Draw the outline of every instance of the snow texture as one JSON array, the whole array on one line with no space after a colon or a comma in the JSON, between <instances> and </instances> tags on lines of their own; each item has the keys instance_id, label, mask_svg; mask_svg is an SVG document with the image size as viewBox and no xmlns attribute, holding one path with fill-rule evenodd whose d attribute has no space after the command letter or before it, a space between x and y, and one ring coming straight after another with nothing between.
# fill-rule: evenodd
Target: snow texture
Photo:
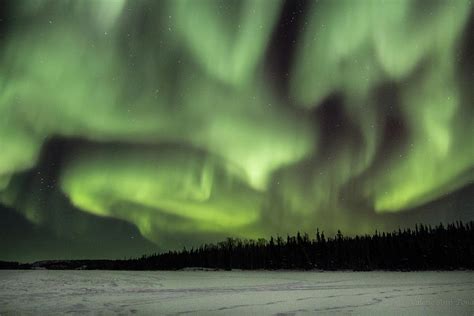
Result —
<instances>
[{"instance_id":1,"label":"snow texture","mask_svg":"<svg viewBox=\"0 0 474 316\"><path fill-rule=\"evenodd\" d=\"M143 272L121 271L53 271L49 270L23 271L5 271L0 271L0 315L20 314L30 315L73 314L125 314L171 315L192 314L211 315L215 314L236 315L282 315L338 313L374 314L434 314L445 315L474 314L474 272L317 272L215 271Z\"/></svg>"}]
</instances>

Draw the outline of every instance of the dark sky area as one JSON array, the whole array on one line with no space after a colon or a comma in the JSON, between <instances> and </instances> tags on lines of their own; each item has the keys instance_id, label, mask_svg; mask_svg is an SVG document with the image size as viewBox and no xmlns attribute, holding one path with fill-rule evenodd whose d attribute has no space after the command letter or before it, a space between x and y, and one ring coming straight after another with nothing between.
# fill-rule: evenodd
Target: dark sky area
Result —
<instances>
[{"instance_id":1,"label":"dark sky area","mask_svg":"<svg viewBox=\"0 0 474 316\"><path fill-rule=\"evenodd\" d=\"M218 241L226 237L258 238L303 231L312 234L318 227L329 235L340 229L346 234L363 234L417 224L474 220L474 15L471 1L338 1L96 0L66 1L58 0L0 1L0 260L27 261L60 258L121 258Z\"/></svg>"}]
</instances>

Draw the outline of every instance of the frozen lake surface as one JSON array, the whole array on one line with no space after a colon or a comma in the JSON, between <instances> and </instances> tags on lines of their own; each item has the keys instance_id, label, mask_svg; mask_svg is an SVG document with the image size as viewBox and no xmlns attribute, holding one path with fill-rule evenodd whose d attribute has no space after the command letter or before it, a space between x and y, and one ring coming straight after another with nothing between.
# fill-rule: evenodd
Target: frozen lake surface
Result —
<instances>
[{"instance_id":1,"label":"frozen lake surface","mask_svg":"<svg viewBox=\"0 0 474 316\"><path fill-rule=\"evenodd\" d=\"M0 315L18 314L44 315L49 314L147 314L152 315L175 314L220 314L287 315L341 312L388 314L408 313L413 314L474 314L474 272L283 272L241 271L217 272L213 271L145 272L119 271L73 271L29 270L23 271L0 271Z\"/></svg>"}]
</instances>

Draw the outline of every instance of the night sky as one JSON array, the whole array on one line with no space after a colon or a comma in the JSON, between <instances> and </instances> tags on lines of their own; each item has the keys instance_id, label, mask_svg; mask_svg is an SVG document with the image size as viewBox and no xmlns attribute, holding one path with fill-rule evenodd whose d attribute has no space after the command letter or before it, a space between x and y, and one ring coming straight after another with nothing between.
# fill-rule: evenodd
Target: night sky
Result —
<instances>
[{"instance_id":1,"label":"night sky","mask_svg":"<svg viewBox=\"0 0 474 316\"><path fill-rule=\"evenodd\" d=\"M329 235L340 229L346 234L362 234L413 226L416 222L431 223L474 220L474 17L472 1L377 1L373 0L301 1L248 0L238 1L180 0L161 1L121 0L42 0L0 1L0 260L32 260L62 258L120 258L220 241L226 237L257 238L300 231L313 234L318 227Z\"/></svg>"}]
</instances>

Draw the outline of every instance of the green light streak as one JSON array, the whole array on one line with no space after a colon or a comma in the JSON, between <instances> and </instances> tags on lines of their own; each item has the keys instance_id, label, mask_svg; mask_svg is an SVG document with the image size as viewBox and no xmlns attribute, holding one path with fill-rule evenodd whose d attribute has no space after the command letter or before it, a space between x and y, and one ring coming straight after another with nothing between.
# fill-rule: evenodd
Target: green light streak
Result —
<instances>
[{"instance_id":1,"label":"green light streak","mask_svg":"<svg viewBox=\"0 0 474 316\"><path fill-rule=\"evenodd\" d=\"M136 225L144 236L161 245L162 233L260 236L268 231L313 230L316 225L353 232L366 232L386 213L399 213L435 200L472 182L474 159L472 99L460 64L461 40L472 14L471 1L438 1L427 4L414 1L312 1L294 33L295 50L288 74L273 74L267 58L280 61L288 56L271 51L270 44L281 20L282 1L251 1L231 2L178 0L154 2L117 0L91 1L38 1L12 3L13 19L0 45L0 201L18 209L28 220L37 224L57 226L60 221L49 218L45 208L60 208L53 203L39 204L32 189L31 197L21 197L26 189L13 183L20 173L36 168L44 144L51 138L85 140L64 157L59 171L60 189L78 209L91 214L122 219ZM341 95L341 125L320 109L328 96ZM288 76L288 91L275 91L276 81L285 83ZM393 95L382 92L388 85ZM396 121L399 131L389 125Z\"/></svg>"}]
</instances>

